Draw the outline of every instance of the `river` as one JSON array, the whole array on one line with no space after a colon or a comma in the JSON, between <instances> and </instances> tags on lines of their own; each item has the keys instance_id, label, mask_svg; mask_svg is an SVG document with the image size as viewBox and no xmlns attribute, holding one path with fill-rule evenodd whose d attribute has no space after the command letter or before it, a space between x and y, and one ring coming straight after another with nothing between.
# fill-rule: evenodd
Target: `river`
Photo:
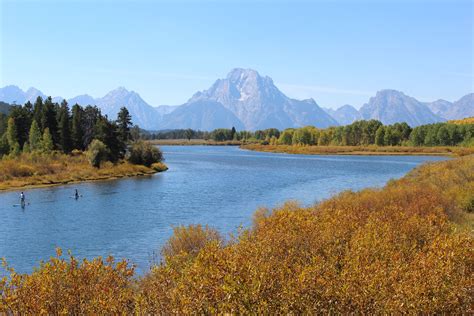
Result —
<instances>
[{"instance_id":1,"label":"river","mask_svg":"<svg viewBox=\"0 0 474 316\"><path fill-rule=\"evenodd\" d=\"M272 207L291 199L300 201L305 206L344 190L383 186L389 179L401 177L422 162L446 159L442 157L418 156L312 156L251 152L234 147L198 146L161 146L170 170L151 176L25 190L26 199L29 204L24 209L16 205L19 200L19 191L0 192L0 257L5 257L11 266L21 272L31 272L34 266L53 255L55 247L71 250L76 257L90 257L112 255L117 258L127 258L136 265L139 273L143 273L172 232L172 226L195 223L207 224L226 234L237 231L238 226L249 226L253 212L260 206ZM82 197L77 200L73 199L74 189L78 189Z\"/></svg>"}]
</instances>

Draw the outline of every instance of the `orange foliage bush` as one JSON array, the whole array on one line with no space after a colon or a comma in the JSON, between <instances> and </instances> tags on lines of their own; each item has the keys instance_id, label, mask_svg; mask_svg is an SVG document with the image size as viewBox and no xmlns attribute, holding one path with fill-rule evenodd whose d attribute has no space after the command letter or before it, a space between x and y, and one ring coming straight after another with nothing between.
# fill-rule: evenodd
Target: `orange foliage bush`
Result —
<instances>
[{"instance_id":1,"label":"orange foliage bush","mask_svg":"<svg viewBox=\"0 0 474 316\"><path fill-rule=\"evenodd\" d=\"M82 314L114 314L132 312L134 306L132 280L134 269L128 266L127 262L123 261L116 263L112 257L107 258L106 263L100 257L90 261L84 259L81 263L71 255L68 261L61 257L61 250L58 248L56 257L47 262L43 262L31 275L23 274L18 274L12 269L8 268L10 274L10 278L4 277L0 283L0 313L6 313L13 312L17 314L39 314L48 315L71 314L77 315Z\"/></svg>"},{"instance_id":2,"label":"orange foliage bush","mask_svg":"<svg viewBox=\"0 0 474 316\"><path fill-rule=\"evenodd\" d=\"M222 239L217 231L207 226L203 227L200 225L189 225L188 227L182 226L175 227L173 235L162 248L162 254L165 258L183 254L195 255L207 244L212 241L221 242Z\"/></svg>"}]
</instances>

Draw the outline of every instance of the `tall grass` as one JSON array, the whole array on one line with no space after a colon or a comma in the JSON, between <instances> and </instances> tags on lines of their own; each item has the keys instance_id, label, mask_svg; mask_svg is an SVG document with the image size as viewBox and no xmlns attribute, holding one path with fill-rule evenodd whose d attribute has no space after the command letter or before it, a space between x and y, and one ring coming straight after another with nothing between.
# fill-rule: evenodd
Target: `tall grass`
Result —
<instances>
[{"instance_id":1,"label":"tall grass","mask_svg":"<svg viewBox=\"0 0 474 316\"><path fill-rule=\"evenodd\" d=\"M258 151L297 154L335 155L410 155L443 155L462 156L474 154L474 147L446 147L441 146L437 147L421 147L399 146L377 146L373 145L365 146L331 146L277 145L247 144L240 147L244 149Z\"/></svg>"}]
</instances>

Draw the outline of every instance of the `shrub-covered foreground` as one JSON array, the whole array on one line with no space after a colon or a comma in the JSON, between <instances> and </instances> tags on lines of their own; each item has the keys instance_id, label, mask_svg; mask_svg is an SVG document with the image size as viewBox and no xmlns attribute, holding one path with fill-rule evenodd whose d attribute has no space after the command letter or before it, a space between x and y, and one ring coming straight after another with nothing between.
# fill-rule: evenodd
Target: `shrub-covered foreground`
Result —
<instances>
[{"instance_id":1,"label":"shrub-covered foreground","mask_svg":"<svg viewBox=\"0 0 474 316\"><path fill-rule=\"evenodd\" d=\"M226 241L213 229L199 226L179 227L164 248L164 260L142 278L132 278L133 270L125 262L115 263L110 259L104 263L101 259L79 262L74 258L67 259L53 258L29 275L12 274L0 282L1 304L0 311L33 314L45 313L49 314L70 313L90 314L117 313L156 314L249 313L347 313L356 311L362 313L473 313L474 281L474 243L472 225L474 193L474 155L454 160L430 164L416 169L401 180L390 182L384 189L367 189L360 192L345 192L312 207L303 208L292 202L273 210L260 209L255 214L253 226Z\"/></svg>"}]
</instances>

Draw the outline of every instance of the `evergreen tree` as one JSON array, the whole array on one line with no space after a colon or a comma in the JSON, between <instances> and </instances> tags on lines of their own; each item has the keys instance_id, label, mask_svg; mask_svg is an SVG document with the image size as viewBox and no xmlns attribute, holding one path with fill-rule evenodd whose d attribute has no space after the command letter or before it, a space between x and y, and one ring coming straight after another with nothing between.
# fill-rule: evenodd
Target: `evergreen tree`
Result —
<instances>
[{"instance_id":1,"label":"evergreen tree","mask_svg":"<svg viewBox=\"0 0 474 316\"><path fill-rule=\"evenodd\" d=\"M34 104L33 111L33 118L37 123L37 124L41 131L43 130L42 123L42 118L43 102L42 98L39 96L38 96Z\"/></svg>"},{"instance_id":2,"label":"evergreen tree","mask_svg":"<svg viewBox=\"0 0 474 316\"><path fill-rule=\"evenodd\" d=\"M47 153L51 152L54 148L54 146L52 136L49 130L49 128L45 128L42 138L42 143L41 150L46 153Z\"/></svg>"},{"instance_id":3,"label":"evergreen tree","mask_svg":"<svg viewBox=\"0 0 474 316\"><path fill-rule=\"evenodd\" d=\"M119 159L124 157L124 153L125 153L124 149L125 145L118 139L117 134L117 129L115 124L108 121L106 117L101 117L98 121L95 128L96 133L94 138L103 142L109 151L109 161L115 162Z\"/></svg>"},{"instance_id":4,"label":"evergreen tree","mask_svg":"<svg viewBox=\"0 0 474 316\"><path fill-rule=\"evenodd\" d=\"M119 158L123 158L125 155L127 147L127 144L131 138L131 134L130 129L132 125L132 119L130 114L126 107L122 107L118 113L118 117L116 122L117 134L118 141L116 145L117 145L119 153Z\"/></svg>"},{"instance_id":5,"label":"evergreen tree","mask_svg":"<svg viewBox=\"0 0 474 316\"><path fill-rule=\"evenodd\" d=\"M28 139L29 127L30 129L33 113L32 114L31 104L28 103L24 106L13 106L9 114L9 117L14 119L16 128L17 137L16 139L21 149L24 144Z\"/></svg>"},{"instance_id":6,"label":"evergreen tree","mask_svg":"<svg viewBox=\"0 0 474 316\"><path fill-rule=\"evenodd\" d=\"M95 106L91 106L89 105L84 108L82 121L83 141L83 148L87 148L94 138L96 131L96 126L98 121L101 117L100 110Z\"/></svg>"},{"instance_id":7,"label":"evergreen tree","mask_svg":"<svg viewBox=\"0 0 474 316\"><path fill-rule=\"evenodd\" d=\"M59 145L63 152L68 153L72 150L72 146L70 127L70 123L69 108L66 100L63 100L60 108L58 113L59 119Z\"/></svg>"},{"instance_id":8,"label":"evergreen tree","mask_svg":"<svg viewBox=\"0 0 474 316\"><path fill-rule=\"evenodd\" d=\"M118 117L116 122L117 124L117 128L118 136L121 142L126 143L130 140L131 136L130 133L130 129L133 124L132 123L132 119L130 114L127 108L126 107L122 107L118 113Z\"/></svg>"},{"instance_id":9,"label":"evergreen tree","mask_svg":"<svg viewBox=\"0 0 474 316\"><path fill-rule=\"evenodd\" d=\"M6 114L0 113L0 135L3 135L6 131L7 130L8 118Z\"/></svg>"},{"instance_id":10,"label":"evergreen tree","mask_svg":"<svg viewBox=\"0 0 474 316\"><path fill-rule=\"evenodd\" d=\"M51 97L48 97L45 101L43 105L41 120L41 125L43 129L43 132L47 127L49 130L49 134L51 135L53 142L53 146L58 143L59 139L58 132L56 115L56 111L54 103L52 101Z\"/></svg>"},{"instance_id":11,"label":"evergreen tree","mask_svg":"<svg viewBox=\"0 0 474 316\"><path fill-rule=\"evenodd\" d=\"M33 151L37 151L41 149L42 147L42 136L36 120L33 120L29 133L29 140L30 150Z\"/></svg>"},{"instance_id":12,"label":"evergreen tree","mask_svg":"<svg viewBox=\"0 0 474 316\"><path fill-rule=\"evenodd\" d=\"M84 111L82 107L77 104L75 104L72 108L72 129L71 134L73 146L74 149L83 150L85 150L84 141L83 143L84 134L83 125Z\"/></svg>"},{"instance_id":13,"label":"evergreen tree","mask_svg":"<svg viewBox=\"0 0 474 316\"><path fill-rule=\"evenodd\" d=\"M7 133L4 133L3 136L0 137L0 158L8 154L10 149L9 146L7 137Z\"/></svg>"}]
</instances>

